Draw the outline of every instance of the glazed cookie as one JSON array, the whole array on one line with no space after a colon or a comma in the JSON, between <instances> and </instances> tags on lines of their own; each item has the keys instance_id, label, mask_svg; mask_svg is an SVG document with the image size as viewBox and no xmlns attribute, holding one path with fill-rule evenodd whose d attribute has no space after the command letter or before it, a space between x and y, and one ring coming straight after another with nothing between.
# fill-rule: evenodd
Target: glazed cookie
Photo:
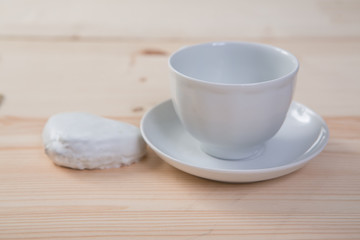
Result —
<instances>
[{"instance_id":1,"label":"glazed cookie","mask_svg":"<svg viewBox=\"0 0 360 240\"><path fill-rule=\"evenodd\" d=\"M45 152L54 163L61 166L78 169L95 169L116 168L136 162L145 155L146 145L142 137L139 129L135 126L122 122L108 119L87 113L75 112L59 113L50 117L45 126L42 135Z\"/></svg>"}]
</instances>

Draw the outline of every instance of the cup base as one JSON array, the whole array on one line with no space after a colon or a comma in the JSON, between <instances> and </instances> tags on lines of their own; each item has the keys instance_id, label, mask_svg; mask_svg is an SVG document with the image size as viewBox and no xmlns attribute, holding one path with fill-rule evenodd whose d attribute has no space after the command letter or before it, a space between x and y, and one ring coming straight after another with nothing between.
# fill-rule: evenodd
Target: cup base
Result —
<instances>
[{"instance_id":1,"label":"cup base","mask_svg":"<svg viewBox=\"0 0 360 240\"><path fill-rule=\"evenodd\" d=\"M207 154L211 156L219 159L228 160L238 160L251 159L261 155L264 150L264 144L262 144L245 150L237 149L239 148L234 149L226 147L218 147L203 145L201 146L201 150Z\"/></svg>"}]
</instances>

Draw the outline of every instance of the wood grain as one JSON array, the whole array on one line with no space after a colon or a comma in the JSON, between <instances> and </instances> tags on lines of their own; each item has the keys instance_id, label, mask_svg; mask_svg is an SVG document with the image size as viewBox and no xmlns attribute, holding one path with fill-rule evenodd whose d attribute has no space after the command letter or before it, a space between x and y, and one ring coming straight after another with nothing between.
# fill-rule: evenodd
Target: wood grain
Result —
<instances>
[{"instance_id":1,"label":"wood grain","mask_svg":"<svg viewBox=\"0 0 360 240\"><path fill-rule=\"evenodd\" d=\"M38 119L3 117L0 121L1 140L0 159L1 170L0 179L0 238L53 239L115 238L158 239L182 239L186 237L190 239L216 239L224 237L231 239L242 237L249 239L263 239L270 235L276 239L326 239L356 239L360 233L360 178L358 157L360 153L360 118L326 118L332 134L328 147L304 168L292 174L274 180L249 184L228 184L211 181L195 177L182 172L163 162L150 150L145 158L140 162L131 166L118 169L87 171L79 171L55 166L45 155L41 146L40 135L45 119ZM139 118L125 118L120 120L135 124L139 124ZM5 141L10 137L23 140L19 142Z\"/></svg>"},{"instance_id":2,"label":"wood grain","mask_svg":"<svg viewBox=\"0 0 360 240\"><path fill-rule=\"evenodd\" d=\"M360 239L360 4L356 0L252 1L227 0L223 1L168 1L162 0L144 1L80 0L68 1L22 0L0 1L0 94L3 98L0 107L0 239L231 239L294 239L298 240L313 239ZM275 45L288 50L298 57L301 65L294 99L311 108L325 118L330 130L330 140L324 151L300 170L286 176L268 181L246 184L229 184L202 179L177 170L164 162L149 149L146 157L136 164L118 169L82 171L59 167L53 164L44 153L41 138L42 128L50 115L64 111L85 111L138 125L143 114L152 107L170 97L167 63L168 56L182 46L202 42L223 40L260 42Z\"/></svg>"},{"instance_id":3,"label":"wood grain","mask_svg":"<svg viewBox=\"0 0 360 240\"><path fill-rule=\"evenodd\" d=\"M170 53L185 45L198 43L198 41L133 41L103 42L83 41L79 42L65 41L0 41L0 65L1 93L7 98L1 109L1 113L5 115L14 115L48 117L52 114L64 111L75 111L80 110L102 115L115 116L134 116L141 117L146 110L161 102L170 98L170 88L168 78L167 58ZM301 102L322 115L329 116L360 116L360 100L358 83L360 74L360 45L358 40L348 39L329 39L290 40L269 40L260 42L276 45L292 52L298 57L301 64L295 94L295 100ZM24 107L25 103L32 107ZM33 87L29 88L29 81Z\"/></svg>"},{"instance_id":4,"label":"wood grain","mask_svg":"<svg viewBox=\"0 0 360 240\"><path fill-rule=\"evenodd\" d=\"M108 0L73 0L57 1L35 0L30 1L22 0L12 0L11 2L5 1L0 1L0 36L4 38L18 38L69 39L73 40L86 39L166 39L200 39L219 38L223 39L252 38L298 38L318 36L331 38L341 36L360 37L360 30L358 26L360 19L359 11L360 5L359 1L353 0L340 1L336 0L307 0L292 2L281 0L270 1L262 0L250 1L224 0L220 3L216 1L200 0L196 1L186 0L179 1L153 0L149 1L133 0L122 0L118 1Z\"/></svg>"}]
</instances>

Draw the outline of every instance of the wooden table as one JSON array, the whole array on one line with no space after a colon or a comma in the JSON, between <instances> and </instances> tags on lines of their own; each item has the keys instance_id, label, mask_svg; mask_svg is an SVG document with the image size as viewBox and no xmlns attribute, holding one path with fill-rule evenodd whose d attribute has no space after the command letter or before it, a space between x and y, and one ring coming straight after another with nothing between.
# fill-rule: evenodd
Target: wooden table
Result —
<instances>
[{"instance_id":1,"label":"wooden table","mask_svg":"<svg viewBox=\"0 0 360 240\"><path fill-rule=\"evenodd\" d=\"M29 1L0 1L0 92L4 97L0 110L0 239L250 239L360 239L360 1L354 1L229 1L138 1L47 1L43 0ZM323 116L330 128L330 140L324 151L302 169L292 174L272 180L248 184L229 184L202 179L182 172L165 163L149 149L146 158L134 165L118 169L86 171L78 171L55 166L44 154L41 139L41 131L48 116L61 111L85 111L138 125L145 111L170 97L167 67L168 55L183 45L220 40L264 42L292 51L299 59L301 64L295 99L311 108Z\"/></svg>"}]
</instances>

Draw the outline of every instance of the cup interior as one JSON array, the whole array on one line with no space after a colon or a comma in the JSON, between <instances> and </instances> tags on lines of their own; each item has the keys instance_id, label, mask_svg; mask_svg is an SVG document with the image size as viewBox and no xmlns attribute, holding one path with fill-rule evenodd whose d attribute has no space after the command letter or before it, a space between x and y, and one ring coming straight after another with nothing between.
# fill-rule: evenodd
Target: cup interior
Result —
<instances>
[{"instance_id":1,"label":"cup interior","mask_svg":"<svg viewBox=\"0 0 360 240\"><path fill-rule=\"evenodd\" d=\"M298 67L298 62L296 57L284 50L264 44L250 43L221 42L217 43L207 43L183 48L173 54L169 60L169 65L175 72L188 78L207 82L225 84L250 84L263 82L278 79L297 71Z\"/></svg>"}]
</instances>

